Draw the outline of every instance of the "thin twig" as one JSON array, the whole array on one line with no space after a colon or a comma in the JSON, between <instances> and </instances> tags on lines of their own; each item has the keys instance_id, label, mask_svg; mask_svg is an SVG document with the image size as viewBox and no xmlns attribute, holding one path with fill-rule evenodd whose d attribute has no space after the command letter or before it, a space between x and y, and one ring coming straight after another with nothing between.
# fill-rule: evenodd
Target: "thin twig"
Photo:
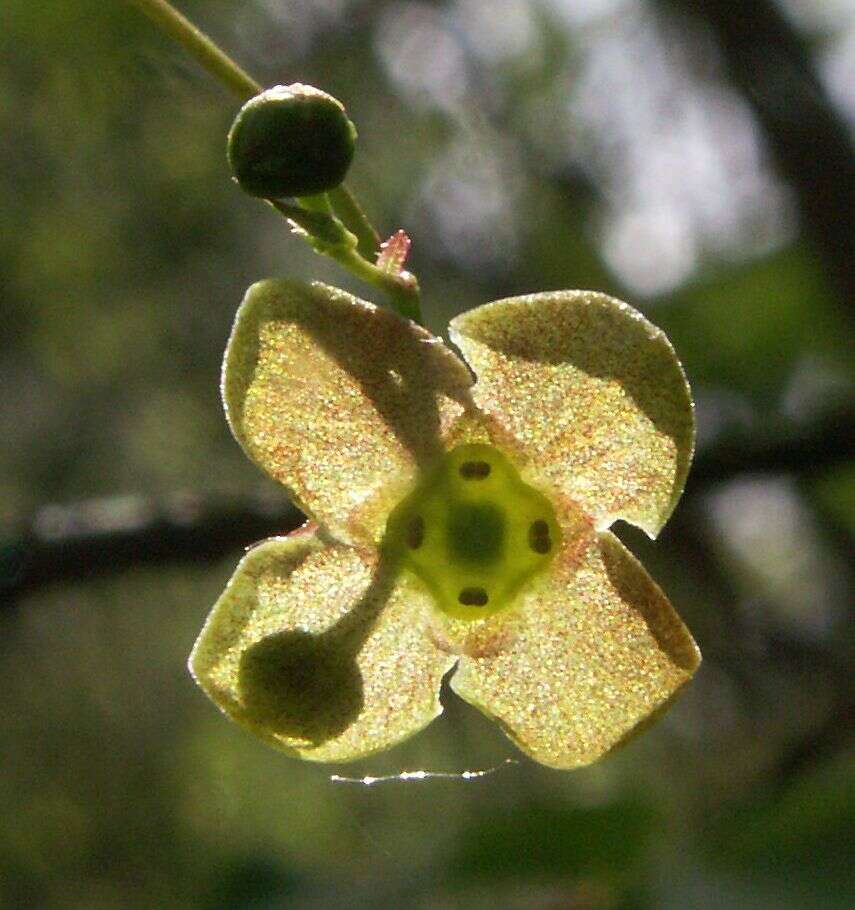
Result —
<instances>
[{"instance_id":1,"label":"thin twig","mask_svg":"<svg viewBox=\"0 0 855 910\"><path fill-rule=\"evenodd\" d=\"M128 0L136 6L162 30L186 50L210 73L226 85L242 100L247 100L262 91L262 86L251 77L204 33L165 0Z\"/></svg>"},{"instance_id":2,"label":"thin twig","mask_svg":"<svg viewBox=\"0 0 855 910\"><path fill-rule=\"evenodd\" d=\"M374 259L379 243L378 234L354 196L342 183L330 195L335 213L324 214L312 210L305 197L296 203L272 199L268 201L293 224L297 224L316 251L332 258L357 277L385 292L392 307L403 317L422 324L419 283L412 274L389 275L376 267ZM262 86L250 76L213 41L166 0L128 0L154 22L156 26L187 50L205 69L231 89L242 100L247 100L262 91ZM349 238L345 225L354 233Z\"/></svg>"}]
</instances>

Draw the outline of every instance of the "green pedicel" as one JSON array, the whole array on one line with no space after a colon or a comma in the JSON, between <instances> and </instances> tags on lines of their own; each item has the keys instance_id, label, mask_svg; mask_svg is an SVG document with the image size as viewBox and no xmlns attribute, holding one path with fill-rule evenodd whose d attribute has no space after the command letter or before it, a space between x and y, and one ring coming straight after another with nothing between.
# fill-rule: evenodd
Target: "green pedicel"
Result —
<instances>
[{"instance_id":1,"label":"green pedicel","mask_svg":"<svg viewBox=\"0 0 855 910\"><path fill-rule=\"evenodd\" d=\"M553 508L545 496L522 481L510 461L491 445L472 444L455 447L391 513L383 546L428 587L441 610L453 617L465 620L482 619L508 607L523 587L548 566L560 545L560 533Z\"/></svg>"}]
</instances>

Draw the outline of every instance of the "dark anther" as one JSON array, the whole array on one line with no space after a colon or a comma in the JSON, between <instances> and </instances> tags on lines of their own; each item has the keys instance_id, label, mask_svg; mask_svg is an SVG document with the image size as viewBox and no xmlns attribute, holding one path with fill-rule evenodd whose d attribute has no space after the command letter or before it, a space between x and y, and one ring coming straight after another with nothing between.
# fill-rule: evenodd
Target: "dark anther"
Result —
<instances>
[{"instance_id":1,"label":"dark anther","mask_svg":"<svg viewBox=\"0 0 855 910\"><path fill-rule=\"evenodd\" d=\"M535 552L541 554L545 554L549 552L551 548L550 532L548 524L545 520L540 519L533 522L529 528L528 539L530 548Z\"/></svg>"},{"instance_id":2,"label":"dark anther","mask_svg":"<svg viewBox=\"0 0 855 910\"><path fill-rule=\"evenodd\" d=\"M475 587L470 587L462 590L459 595L458 599L461 604L475 606L485 606L489 599L487 593L483 588Z\"/></svg>"},{"instance_id":3,"label":"dark anther","mask_svg":"<svg viewBox=\"0 0 855 910\"><path fill-rule=\"evenodd\" d=\"M462 477L468 480L475 479L479 480L488 477L491 472L491 468L490 464L484 461L468 461L461 464L459 468L459 472Z\"/></svg>"},{"instance_id":4,"label":"dark anther","mask_svg":"<svg viewBox=\"0 0 855 910\"><path fill-rule=\"evenodd\" d=\"M406 544L411 549L417 549L422 546L424 539L424 533L425 529L423 517L416 516L410 520L406 530Z\"/></svg>"}]
</instances>

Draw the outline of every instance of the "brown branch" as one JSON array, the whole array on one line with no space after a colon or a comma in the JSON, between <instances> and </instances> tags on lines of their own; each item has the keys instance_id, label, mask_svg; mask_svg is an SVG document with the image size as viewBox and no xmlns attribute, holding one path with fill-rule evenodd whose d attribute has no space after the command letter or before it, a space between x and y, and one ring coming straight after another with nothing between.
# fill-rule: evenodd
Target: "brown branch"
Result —
<instances>
[{"instance_id":1,"label":"brown branch","mask_svg":"<svg viewBox=\"0 0 855 910\"><path fill-rule=\"evenodd\" d=\"M269 536L290 531L302 524L303 515L287 503L274 506L251 500L228 503L214 503L190 496L177 496L161 502L153 502L140 497L123 497L79 503L69 506L48 506L41 510L29 526L14 539L0 542L0 608L26 595L53 584L86 579L119 572L130 567L167 563L184 563L215 559Z\"/></svg>"},{"instance_id":2,"label":"brown branch","mask_svg":"<svg viewBox=\"0 0 855 910\"><path fill-rule=\"evenodd\" d=\"M768 429L723 434L697 453L689 477L686 492L690 494L708 485L728 479L742 473L819 473L823 470L845 464L855 456L855 407L847 405L819 414L810 422Z\"/></svg>"},{"instance_id":3,"label":"brown branch","mask_svg":"<svg viewBox=\"0 0 855 910\"><path fill-rule=\"evenodd\" d=\"M43 508L28 527L14 539L0 543L0 609L50 586L114 574L135 566L202 562L230 555L263 538L292 530L302 524L303 516L290 505L249 499L217 504L185 494L155 503L142 497L123 497ZM686 494L691 500L712 485L742 473L789 472L804 476L848 462L853 454L853 413L849 410L821 417L799 431L764 438L722 438L699 454ZM853 740L851 684L839 685L838 696L826 716L816 727L792 743L769 770L770 786L781 788ZM697 536L691 501L675 518L668 536L686 559L726 588L726 580ZM804 654L800 642L777 641L770 651L770 661L792 665L809 664L842 679L839 655ZM739 661L728 661L721 641L707 652L738 675Z\"/></svg>"},{"instance_id":4,"label":"brown branch","mask_svg":"<svg viewBox=\"0 0 855 910\"><path fill-rule=\"evenodd\" d=\"M850 310L855 299L855 158L847 129L814 71L806 43L771 0L749 0L737 4L729 0L707 0L701 3L678 0L657 0L663 8L698 22L710 34L720 51L733 84L751 105L780 173L793 190L807 231L839 292L842 304Z\"/></svg>"},{"instance_id":5,"label":"brown branch","mask_svg":"<svg viewBox=\"0 0 855 910\"><path fill-rule=\"evenodd\" d=\"M47 506L14 538L0 541L0 607L53 584L120 572L132 566L189 562L216 559L268 536L289 531L300 525L304 517L288 504L272 505L250 500L219 504L198 497L180 496L157 502L140 497L121 497L66 506ZM849 462L855 449L855 415L848 409L817 418L812 424L769 437L723 437L697 455L686 492L690 498L712 484L743 473L783 472L812 473Z\"/></svg>"}]
</instances>

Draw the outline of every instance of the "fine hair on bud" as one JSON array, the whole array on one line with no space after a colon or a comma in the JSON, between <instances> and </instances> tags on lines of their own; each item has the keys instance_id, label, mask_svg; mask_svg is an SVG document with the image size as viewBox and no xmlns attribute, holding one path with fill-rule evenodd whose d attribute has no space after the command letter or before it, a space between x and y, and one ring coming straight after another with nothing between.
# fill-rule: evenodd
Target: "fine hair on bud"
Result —
<instances>
[{"instance_id":1,"label":"fine hair on bud","mask_svg":"<svg viewBox=\"0 0 855 910\"><path fill-rule=\"evenodd\" d=\"M342 183L353 158L357 132L340 101L326 93L309 85L295 84L269 88L249 100L237 114L228 136L228 159L235 178L244 191L256 197L273 198L311 196L333 189Z\"/></svg>"}]
</instances>

